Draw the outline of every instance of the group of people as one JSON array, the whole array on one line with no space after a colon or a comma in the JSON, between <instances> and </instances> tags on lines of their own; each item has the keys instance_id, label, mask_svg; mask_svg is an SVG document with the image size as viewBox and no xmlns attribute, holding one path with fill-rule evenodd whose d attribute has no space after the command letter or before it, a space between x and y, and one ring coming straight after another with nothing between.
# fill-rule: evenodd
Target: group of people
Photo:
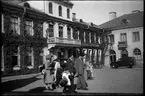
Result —
<instances>
[{"instance_id":1,"label":"group of people","mask_svg":"<svg viewBox=\"0 0 145 96\"><path fill-rule=\"evenodd\" d=\"M46 86L46 89L54 90L55 88L60 87L64 87L63 90L63 92L72 92L76 93L75 89L80 90L88 90L88 86L86 81L85 79L84 72L86 68L87 76L87 80L93 78L93 72L91 62L88 61L90 60L84 59L85 55L85 54L81 52L77 58L74 58L74 55L72 54L69 55L69 57L66 62L65 65L61 65L59 59L54 56L52 51L49 51L52 53L49 53L46 57L46 63L43 70L42 69L42 73L44 76L44 82ZM74 84L74 79L76 78L77 80L76 84Z\"/></svg>"}]
</instances>

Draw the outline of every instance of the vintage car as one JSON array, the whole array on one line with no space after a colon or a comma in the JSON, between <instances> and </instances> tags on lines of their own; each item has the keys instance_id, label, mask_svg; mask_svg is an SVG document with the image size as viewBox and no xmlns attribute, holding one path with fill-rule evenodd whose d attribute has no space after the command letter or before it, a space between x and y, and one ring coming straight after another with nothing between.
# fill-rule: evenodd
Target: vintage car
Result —
<instances>
[{"instance_id":1,"label":"vintage car","mask_svg":"<svg viewBox=\"0 0 145 96\"><path fill-rule=\"evenodd\" d=\"M116 68L120 67L125 66L129 68L132 68L135 64L135 58L133 57L123 57L125 58L120 58L115 62L113 62L110 64L111 68Z\"/></svg>"}]
</instances>

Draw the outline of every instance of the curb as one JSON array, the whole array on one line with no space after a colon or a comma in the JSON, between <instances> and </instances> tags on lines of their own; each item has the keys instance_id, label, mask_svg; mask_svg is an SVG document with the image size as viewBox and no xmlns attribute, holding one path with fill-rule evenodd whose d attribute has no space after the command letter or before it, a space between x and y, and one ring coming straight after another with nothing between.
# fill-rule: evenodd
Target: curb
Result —
<instances>
[{"instance_id":1,"label":"curb","mask_svg":"<svg viewBox=\"0 0 145 96\"><path fill-rule=\"evenodd\" d=\"M41 75L39 74L41 73L36 73L34 74L21 75L15 76L2 77L1 79L1 83L2 83L14 80L23 79L34 77Z\"/></svg>"}]
</instances>

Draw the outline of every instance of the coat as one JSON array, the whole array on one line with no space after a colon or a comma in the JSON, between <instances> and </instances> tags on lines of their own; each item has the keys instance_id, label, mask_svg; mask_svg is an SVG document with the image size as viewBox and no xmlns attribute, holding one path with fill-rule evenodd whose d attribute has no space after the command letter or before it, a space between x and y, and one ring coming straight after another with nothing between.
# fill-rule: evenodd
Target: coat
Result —
<instances>
[{"instance_id":1,"label":"coat","mask_svg":"<svg viewBox=\"0 0 145 96\"><path fill-rule=\"evenodd\" d=\"M78 58L77 58L74 63L74 66L76 70L78 73L78 74L82 74L80 75L84 74L84 63L82 59Z\"/></svg>"},{"instance_id":2,"label":"coat","mask_svg":"<svg viewBox=\"0 0 145 96\"><path fill-rule=\"evenodd\" d=\"M74 62L70 59L68 59L67 62L67 68L71 74L72 73L75 74L76 72L76 70L74 66Z\"/></svg>"}]
</instances>

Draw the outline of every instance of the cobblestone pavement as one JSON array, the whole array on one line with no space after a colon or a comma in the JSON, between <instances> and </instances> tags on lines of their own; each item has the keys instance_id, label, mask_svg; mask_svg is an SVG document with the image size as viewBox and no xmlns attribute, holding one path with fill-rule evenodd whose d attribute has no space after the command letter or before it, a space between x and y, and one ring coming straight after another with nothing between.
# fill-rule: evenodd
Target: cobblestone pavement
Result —
<instances>
[{"instance_id":1,"label":"cobblestone pavement","mask_svg":"<svg viewBox=\"0 0 145 96\"><path fill-rule=\"evenodd\" d=\"M94 69L94 76L95 76L94 80L87 80L89 90L76 90L77 92L82 93L143 93L143 68L134 68L130 69L126 68L111 69L107 67L105 67L101 69ZM11 92L62 92L62 88L58 88L53 91L47 90L46 90L44 86L45 86L43 82L43 76L41 75L37 76L36 77L37 80L24 86L11 90ZM22 81L21 83L23 83Z\"/></svg>"}]
</instances>

